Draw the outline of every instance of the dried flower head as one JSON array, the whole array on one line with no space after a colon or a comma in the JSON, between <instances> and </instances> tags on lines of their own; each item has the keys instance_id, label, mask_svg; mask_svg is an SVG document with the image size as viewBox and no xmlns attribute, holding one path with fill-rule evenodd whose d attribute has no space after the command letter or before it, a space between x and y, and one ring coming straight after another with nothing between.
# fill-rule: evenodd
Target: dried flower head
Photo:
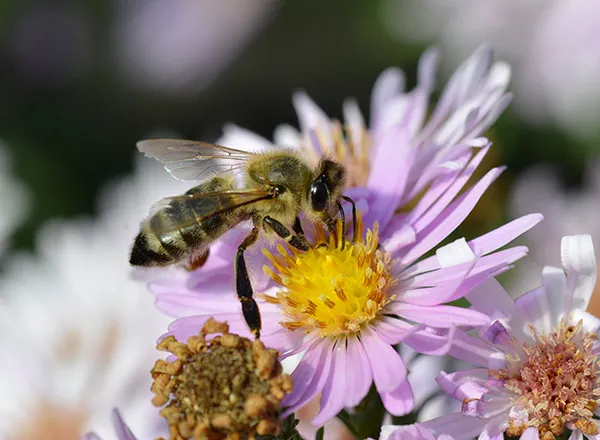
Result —
<instances>
[{"instance_id":1,"label":"dried flower head","mask_svg":"<svg viewBox=\"0 0 600 440\"><path fill-rule=\"evenodd\" d=\"M277 434L280 428L279 414L281 401L292 389L292 381L289 375L283 374L277 351L267 348L258 340L253 341L230 333L228 325L209 319L198 335L190 337L185 345L171 336L164 339L156 346L160 350L170 352L177 358L172 361L158 360L151 372L154 381L152 390L156 395L152 402L157 406L165 406L160 413L168 421L171 440L190 439L231 439L252 438L256 435ZM208 341L205 335L221 333Z\"/></svg>"}]
</instances>

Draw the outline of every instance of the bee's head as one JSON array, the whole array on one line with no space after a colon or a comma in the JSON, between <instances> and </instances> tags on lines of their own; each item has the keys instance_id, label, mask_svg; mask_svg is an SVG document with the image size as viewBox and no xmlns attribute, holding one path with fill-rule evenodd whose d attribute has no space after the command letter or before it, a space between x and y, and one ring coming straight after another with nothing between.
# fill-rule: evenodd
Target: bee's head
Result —
<instances>
[{"instance_id":1,"label":"bee's head","mask_svg":"<svg viewBox=\"0 0 600 440\"><path fill-rule=\"evenodd\" d=\"M309 186L308 193L308 205L311 211L319 218L323 220L332 215L336 209L335 204L341 195L345 186L346 178L346 172L342 165L329 159L321 159L317 168L316 177Z\"/></svg>"}]
</instances>

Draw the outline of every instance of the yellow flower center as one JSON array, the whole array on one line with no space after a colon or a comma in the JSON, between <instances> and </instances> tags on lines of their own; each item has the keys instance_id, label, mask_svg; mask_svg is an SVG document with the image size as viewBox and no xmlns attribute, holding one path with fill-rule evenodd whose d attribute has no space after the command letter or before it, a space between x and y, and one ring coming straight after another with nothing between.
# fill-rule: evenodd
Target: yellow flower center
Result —
<instances>
[{"instance_id":1,"label":"yellow flower center","mask_svg":"<svg viewBox=\"0 0 600 440\"><path fill-rule=\"evenodd\" d=\"M264 272L283 288L274 296L262 295L268 302L279 304L288 321L280 323L291 331L303 327L307 333L316 331L323 337L333 337L358 333L369 323L378 318L387 304L395 298L391 293L396 282L390 273L393 263L390 254L378 250L378 225L375 223L373 230L368 230L364 241L362 236L363 224L359 217L357 223L357 241L353 243L346 240L342 248L341 231L341 223L338 222L337 234L326 240L322 229L318 229L316 246L305 252L292 249L288 252L281 244L277 247L279 255L274 255L264 248L263 252L271 262L274 268L263 266Z\"/></svg>"}]
</instances>

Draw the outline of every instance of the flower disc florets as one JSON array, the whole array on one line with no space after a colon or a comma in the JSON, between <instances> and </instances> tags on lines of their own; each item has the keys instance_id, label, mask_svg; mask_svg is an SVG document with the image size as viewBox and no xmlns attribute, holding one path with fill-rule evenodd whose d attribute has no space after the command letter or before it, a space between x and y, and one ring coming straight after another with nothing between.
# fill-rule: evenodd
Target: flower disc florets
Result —
<instances>
[{"instance_id":1,"label":"flower disc florets","mask_svg":"<svg viewBox=\"0 0 600 440\"><path fill-rule=\"evenodd\" d=\"M151 372L154 379L152 390L156 395L152 402L157 406L167 405L160 412L168 420L171 440L188 439L253 439L255 435L276 434L280 426L279 418L280 402L293 388L290 375L283 374L277 351L265 348L259 340L251 341L240 336L228 333L228 325L209 319L198 336L190 337L186 345L169 336L160 342L156 348L172 353L178 358L172 362L158 360ZM223 333L207 341L206 334Z\"/></svg>"},{"instance_id":2,"label":"flower disc florets","mask_svg":"<svg viewBox=\"0 0 600 440\"><path fill-rule=\"evenodd\" d=\"M506 388L514 393L514 405L509 419L508 436L520 436L527 428L532 427L537 429L542 440L550 440L562 434L566 428L579 430L588 435L598 435L598 426L592 419L600 397L600 358L591 350L597 339L596 334L584 332L582 320L575 325L568 320L562 319L554 332L549 335L539 335L532 325L530 331L534 339L534 345L526 343L521 346L517 353L507 357L507 368L491 372L492 377L501 380ZM512 344L517 344L513 338Z\"/></svg>"},{"instance_id":3,"label":"flower disc florets","mask_svg":"<svg viewBox=\"0 0 600 440\"><path fill-rule=\"evenodd\" d=\"M375 223L373 230L368 230L364 241L362 237L363 224L359 217L357 224L357 242L341 241L341 223L338 223L338 232L326 240L323 235L322 230L318 231L317 245L305 252L293 250L291 256L282 246L278 246L280 256L273 256L266 248L262 251L272 263L276 271L266 266L263 269L273 280L285 289L278 292L276 297L263 295L267 301L279 304L289 320L281 324L291 330L305 328L307 332L316 331L323 337L359 333L364 326L377 318L388 303L395 298L391 293L396 282L390 273L393 263L390 254L378 250L378 225Z\"/></svg>"}]
</instances>

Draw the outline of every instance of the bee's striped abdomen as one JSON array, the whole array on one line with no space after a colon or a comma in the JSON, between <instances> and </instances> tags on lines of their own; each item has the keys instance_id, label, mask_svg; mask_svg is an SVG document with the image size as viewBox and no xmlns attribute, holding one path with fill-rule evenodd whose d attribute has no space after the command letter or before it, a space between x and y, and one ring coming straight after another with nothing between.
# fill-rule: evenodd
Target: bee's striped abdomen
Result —
<instances>
[{"instance_id":1,"label":"bee's striped abdomen","mask_svg":"<svg viewBox=\"0 0 600 440\"><path fill-rule=\"evenodd\" d=\"M136 238L132 251L130 261L131 265L148 266L162 266L176 263L191 255L195 251L201 250L237 223L234 213L228 212L212 215L206 214L219 211L221 207L217 199L207 198L197 199L175 198L154 214L143 224L140 232ZM216 193L232 189L232 180L221 177L216 177L189 190L186 194L190 195L202 193Z\"/></svg>"}]
</instances>

